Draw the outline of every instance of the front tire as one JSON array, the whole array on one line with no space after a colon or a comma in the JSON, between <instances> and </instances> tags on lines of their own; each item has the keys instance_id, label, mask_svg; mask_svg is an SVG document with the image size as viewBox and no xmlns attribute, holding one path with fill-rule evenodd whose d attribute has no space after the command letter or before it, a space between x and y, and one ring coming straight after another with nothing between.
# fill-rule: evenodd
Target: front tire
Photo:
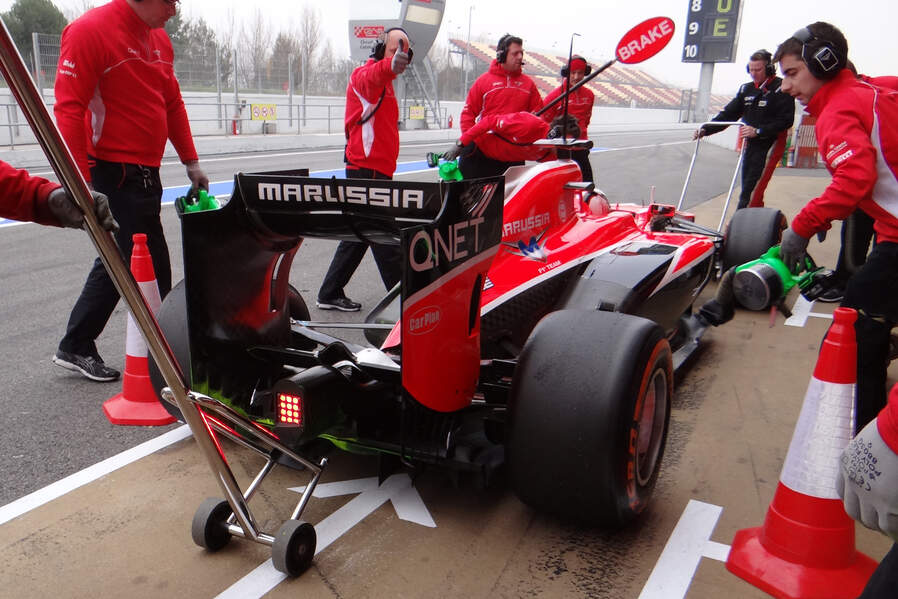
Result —
<instances>
[{"instance_id":1,"label":"front tire","mask_svg":"<svg viewBox=\"0 0 898 599\"><path fill-rule=\"evenodd\" d=\"M520 356L511 389L507 449L511 487L526 504L565 518L610 527L623 526L639 515L649 503L660 469L668 428L673 389L673 367L670 347L660 326L649 320L618 313L566 310L550 314L535 327Z\"/></svg>"}]
</instances>

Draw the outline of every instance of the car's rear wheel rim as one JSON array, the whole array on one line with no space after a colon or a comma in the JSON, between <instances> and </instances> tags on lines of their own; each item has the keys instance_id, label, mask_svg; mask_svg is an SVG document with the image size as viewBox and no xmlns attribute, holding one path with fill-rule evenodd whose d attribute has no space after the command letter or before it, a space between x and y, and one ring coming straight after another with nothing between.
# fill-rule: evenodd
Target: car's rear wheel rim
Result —
<instances>
[{"instance_id":1,"label":"car's rear wheel rim","mask_svg":"<svg viewBox=\"0 0 898 599\"><path fill-rule=\"evenodd\" d=\"M641 486L648 484L657 467L664 441L664 431L668 401L668 383L666 371L662 368L656 368L651 377L642 404L642 409L638 419L636 447L636 464L637 482Z\"/></svg>"}]
</instances>

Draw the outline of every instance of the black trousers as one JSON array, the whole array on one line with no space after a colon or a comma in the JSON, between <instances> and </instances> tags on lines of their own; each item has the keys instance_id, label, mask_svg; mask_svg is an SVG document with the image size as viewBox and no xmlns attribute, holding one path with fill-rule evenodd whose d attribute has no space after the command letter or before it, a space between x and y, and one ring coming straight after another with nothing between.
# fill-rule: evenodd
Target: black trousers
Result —
<instances>
[{"instance_id":1,"label":"black trousers","mask_svg":"<svg viewBox=\"0 0 898 599\"><path fill-rule=\"evenodd\" d=\"M556 155L560 158L569 158L576 162L580 168L582 176L582 181L587 182L594 182L594 176L589 158L590 152L589 150L575 150L571 151L565 150L558 150Z\"/></svg>"},{"instance_id":2,"label":"black trousers","mask_svg":"<svg viewBox=\"0 0 898 599\"><path fill-rule=\"evenodd\" d=\"M160 218L162 187L158 168L97 160L90 172L94 189L108 196L111 210L120 228L114 237L125 260L129 265L133 245L132 236L136 233L146 234L160 295L164 298L171 288L171 269L169 253ZM97 257L70 315L66 332L59 345L59 350L80 355L96 355L96 339L103 330L119 299L119 295L101 260Z\"/></svg>"},{"instance_id":3,"label":"black trousers","mask_svg":"<svg viewBox=\"0 0 898 599\"><path fill-rule=\"evenodd\" d=\"M508 162L504 162L487 157L473 142L462 150L458 162L458 166L464 179L473 179L500 175L503 175L509 167L524 164L524 161Z\"/></svg>"},{"instance_id":4,"label":"black trousers","mask_svg":"<svg viewBox=\"0 0 898 599\"><path fill-rule=\"evenodd\" d=\"M338 246L318 293L318 300L329 300L345 297L344 289L362 260L368 248L368 244L363 242L341 241ZM376 263L383 282L387 290L392 289L401 279L401 252L399 246L384 244L371 244L372 253ZM346 172L346 178L381 179L393 179L373 169L347 167Z\"/></svg>"},{"instance_id":5,"label":"black trousers","mask_svg":"<svg viewBox=\"0 0 898 599\"><path fill-rule=\"evenodd\" d=\"M887 376L890 335L891 329L898 320L898 243L883 242L876 244L862 267L849 279L842 305L856 309L859 315L855 325L857 343L857 374L856 433L872 420L887 403Z\"/></svg>"},{"instance_id":6,"label":"black trousers","mask_svg":"<svg viewBox=\"0 0 898 599\"><path fill-rule=\"evenodd\" d=\"M837 277L844 285L852 274L865 262L874 233L874 219L861 209L857 209L842 222L841 229L841 245L835 272Z\"/></svg>"},{"instance_id":7,"label":"black trousers","mask_svg":"<svg viewBox=\"0 0 898 599\"><path fill-rule=\"evenodd\" d=\"M776 139L763 139L755 138L746 141L745 150L742 166L742 187L737 208L739 209L747 207L751 200L752 193L762 175L767 162L768 154Z\"/></svg>"},{"instance_id":8,"label":"black trousers","mask_svg":"<svg viewBox=\"0 0 898 599\"><path fill-rule=\"evenodd\" d=\"M898 545L894 544L890 550L882 560L869 579L862 593L857 599L893 599L898 596Z\"/></svg>"}]
</instances>

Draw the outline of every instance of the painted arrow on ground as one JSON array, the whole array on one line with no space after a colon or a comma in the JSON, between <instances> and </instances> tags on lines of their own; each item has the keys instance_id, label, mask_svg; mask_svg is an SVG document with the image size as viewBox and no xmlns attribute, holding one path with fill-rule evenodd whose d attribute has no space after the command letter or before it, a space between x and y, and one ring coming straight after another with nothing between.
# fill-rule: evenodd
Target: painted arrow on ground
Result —
<instances>
[{"instance_id":1,"label":"painted arrow on ground","mask_svg":"<svg viewBox=\"0 0 898 599\"><path fill-rule=\"evenodd\" d=\"M407 474L397 474L391 476L380 486L376 477L331 483L319 484L313 493L313 497L324 498L354 494L358 495L314 527L317 535L316 555L385 503L391 502L399 518L428 527L437 526ZM275 569L270 559L217 596L221 599L243 599L253 597L261 597L285 579L286 575ZM288 490L301 493L306 487L295 487Z\"/></svg>"}]
</instances>

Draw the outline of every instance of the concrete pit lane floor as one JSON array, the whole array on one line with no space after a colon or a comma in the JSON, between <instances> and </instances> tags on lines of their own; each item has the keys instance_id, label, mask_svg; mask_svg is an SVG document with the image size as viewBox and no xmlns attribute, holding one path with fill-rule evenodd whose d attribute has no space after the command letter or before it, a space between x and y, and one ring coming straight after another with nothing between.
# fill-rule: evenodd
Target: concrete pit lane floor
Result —
<instances>
[{"instance_id":1,"label":"concrete pit lane floor","mask_svg":"<svg viewBox=\"0 0 898 599\"><path fill-rule=\"evenodd\" d=\"M737 530L761 525L770 504L833 305L814 303L799 326L786 326L784 317L739 310L731 323L708 332L700 354L676 385L669 439L652 505L634 525L622 531L591 530L546 517L521 504L500 479L484 491L463 477L457 486L439 469L428 469L411 484L406 474L397 474L376 490L376 460L334 452L321 483L331 496L312 499L304 517L318 528L319 551L310 570L297 579L286 579L270 567L268 547L236 539L213 555L192 543L189 524L201 501L220 493L192 438L175 442L43 503L33 496L34 507L15 502L0 511L0 597L127 597L131 599L163 597L449 597L466 598L571 597L669 599L758 598L769 596L726 571L723 560ZM294 489L307 483L306 474L277 467L251 504L262 528L274 532L298 500ZM779 170L766 193L766 202L792 217L807 199L817 196L830 179L818 172ZM257 455L225 443L237 478L245 485L261 465ZM879 560L892 544L885 537L857 525L857 548ZM834 265L839 243L838 225L822 245L813 240L809 249L819 264ZM716 228L723 198L696 207L697 222ZM312 308L314 319L326 315ZM889 380L898 378L893 364ZM714 283L702 295L714 294ZM341 489L331 484L349 480ZM797 301L793 290L787 304Z\"/></svg>"}]
</instances>

